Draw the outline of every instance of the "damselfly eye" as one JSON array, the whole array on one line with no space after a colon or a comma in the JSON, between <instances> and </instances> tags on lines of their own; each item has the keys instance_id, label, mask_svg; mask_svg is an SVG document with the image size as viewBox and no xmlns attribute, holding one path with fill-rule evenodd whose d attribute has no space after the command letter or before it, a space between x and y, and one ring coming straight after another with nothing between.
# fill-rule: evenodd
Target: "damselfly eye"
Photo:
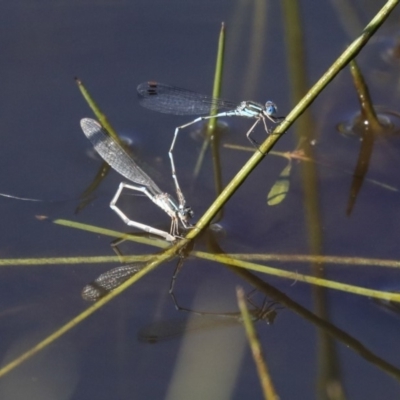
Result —
<instances>
[{"instance_id":1,"label":"damselfly eye","mask_svg":"<svg viewBox=\"0 0 400 400\"><path fill-rule=\"evenodd\" d=\"M187 207L182 211L183 215L186 219L187 220L191 219L192 217L193 219L194 214L193 210L189 207Z\"/></svg>"},{"instance_id":2,"label":"damselfly eye","mask_svg":"<svg viewBox=\"0 0 400 400\"><path fill-rule=\"evenodd\" d=\"M266 114L270 116L276 114L277 112L277 106L271 101L267 101L265 105L265 110Z\"/></svg>"}]
</instances>

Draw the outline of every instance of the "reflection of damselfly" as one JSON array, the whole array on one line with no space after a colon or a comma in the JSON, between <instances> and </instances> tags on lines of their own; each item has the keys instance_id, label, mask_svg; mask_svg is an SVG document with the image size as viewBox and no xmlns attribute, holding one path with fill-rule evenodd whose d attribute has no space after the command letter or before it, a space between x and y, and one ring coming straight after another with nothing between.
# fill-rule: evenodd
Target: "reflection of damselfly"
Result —
<instances>
[{"instance_id":1,"label":"reflection of damselfly","mask_svg":"<svg viewBox=\"0 0 400 400\"><path fill-rule=\"evenodd\" d=\"M144 267L145 263L141 262L133 263L133 264L116 267L98 276L95 280L84 287L82 291L82 296L85 301L97 301L118 287L127 280L138 272ZM177 309L181 309L185 311L185 309L179 307L174 296L173 291L177 276L184 262L184 258L181 258L178 263L171 280L169 292Z\"/></svg>"},{"instance_id":2,"label":"reflection of damselfly","mask_svg":"<svg viewBox=\"0 0 400 400\"><path fill-rule=\"evenodd\" d=\"M139 263L135 264L116 267L102 274L92 282L84 287L82 291L82 298L87 301L95 302L106 295L119 286L142 269L144 265L143 263Z\"/></svg>"},{"instance_id":3,"label":"reflection of damselfly","mask_svg":"<svg viewBox=\"0 0 400 400\"><path fill-rule=\"evenodd\" d=\"M82 291L82 296L85 301L97 301L115 289L132 276L141 270L145 264L139 262L129 265L116 267L102 274L89 284L84 287ZM198 311L178 306L174 296L173 299L174 303L177 310L189 312L200 317L195 321L191 321L189 330L198 331L205 330L238 324L242 322L242 318L240 312L228 312L222 313ZM158 341L175 337L181 335L188 330L186 321L160 321L147 326L141 329L139 333L139 340L153 343ZM252 307L249 311L251 316L254 321L264 321L268 324L272 324L276 317L279 307L277 302L269 301L265 298L260 306L256 305L252 299L253 291L246 299ZM171 290L173 286L171 283Z\"/></svg>"},{"instance_id":4,"label":"reflection of damselfly","mask_svg":"<svg viewBox=\"0 0 400 400\"><path fill-rule=\"evenodd\" d=\"M121 182L117 191L110 203L110 208L114 210L126 224L140 229L146 232L160 236L171 242L179 235L179 223L186 229L190 227L189 219L194 215L191 208L186 206L185 199L181 191L177 189L178 202L170 195L161 191L152 179L138 166L128 154L107 132L97 121L87 118L81 119L81 126L84 133L91 142L98 154L115 170L127 179L138 185L134 185ZM116 205L117 202L124 188L142 192L171 217L171 227L169 233L129 219Z\"/></svg>"},{"instance_id":5,"label":"reflection of damselfly","mask_svg":"<svg viewBox=\"0 0 400 400\"><path fill-rule=\"evenodd\" d=\"M138 337L139 341L150 343L157 343L157 342L185 335L190 332L198 332L208 330L221 328L238 325L242 323L242 317L240 312L213 313L211 312L200 312L192 310L186 310L198 317L191 318L189 322L186 320L156 321L140 329L138 333ZM280 309L276 302L270 301L265 300L260 307L253 305L253 308L249 310L251 318L254 322L265 321L268 325L272 325L277 315L277 310Z\"/></svg>"},{"instance_id":6,"label":"reflection of damselfly","mask_svg":"<svg viewBox=\"0 0 400 400\"><path fill-rule=\"evenodd\" d=\"M266 132L270 133L266 122L266 118L276 124L283 118L275 116L278 107L271 101L267 101L265 105L251 101L243 101L239 104L234 102L219 99L206 95L165 84L149 81L140 84L137 89L141 105L149 109L168 114L183 115L203 115L186 124L179 126L175 129L174 135L169 152L173 176L176 175L173 157L173 151L178 134L180 130L200 121L216 117L227 117L236 116L254 119L256 120L246 134L247 137L252 144L256 144L250 135L257 125L262 121ZM209 115L214 111L216 115ZM176 178L175 183L179 188Z\"/></svg>"}]
</instances>

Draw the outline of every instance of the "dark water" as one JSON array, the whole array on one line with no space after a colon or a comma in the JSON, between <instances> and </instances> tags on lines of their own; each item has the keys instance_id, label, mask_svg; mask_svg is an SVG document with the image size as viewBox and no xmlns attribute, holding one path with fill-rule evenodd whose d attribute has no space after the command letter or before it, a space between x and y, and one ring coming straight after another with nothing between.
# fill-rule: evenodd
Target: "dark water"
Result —
<instances>
[{"instance_id":1,"label":"dark water","mask_svg":"<svg viewBox=\"0 0 400 400\"><path fill-rule=\"evenodd\" d=\"M218 33L222 20L228 27L223 97L234 100L275 101L281 115L289 113L292 103L282 2L206 1L101 1L38 2L16 1L2 6L0 42L2 79L0 117L2 131L0 192L47 200L37 203L0 198L2 243L1 258L54 257L113 255L109 238L52 224L51 219L64 218L126 232L130 231L107 206L121 178L112 172L96 191L97 199L76 215L80 195L94 177L101 162L86 156L91 146L80 130L79 119L92 116L74 83L74 75L83 80L116 129L132 139L135 150L163 190L173 191L167 154L174 127L191 119L154 113L140 107L135 94L137 83L152 79L207 93L211 92ZM49 347L0 379L0 391L2 399L240 399L262 397L254 365L240 324L213 329L198 329L151 345L137 336L161 324L170 336L170 326L183 326L189 315L175 311L168 295L169 283L176 261L166 263ZM399 388L395 368L400 368L399 338L400 318L377 307L369 298L330 290L317 293L310 285L265 275L264 279L306 309L317 312L326 298L324 317L393 367L392 373L338 341L329 342L316 325L288 308L279 311L273 326L260 321L257 326L273 380L282 399L325 398L317 387L335 378L349 399L398 398ZM338 134L337 125L352 118L358 111L357 96L346 68L310 107L318 181L317 200L322 254L398 260L399 192L398 165L400 140L394 135L376 140L367 174L349 217L346 211L361 141ZM3 366L88 307L79 295L84 285L116 264L80 265L67 266L2 267L0 289L0 352ZM293 162L290 193L280 206L267 207L267 194L288 161L271 155L263 161L226 205L221 223L224 232L216 240L226 253L311 254L301 163ZM306 74L305 87L311 87L385 2L349 2L354 14L339 9L330 2L302 1L300 6ZM251 287L224 267L194 258L187 260L175 288L180 303L188 307L215 312L236 311L235 286ZM396 49L399 14L397 10L358 58L375 103L398 112L400 87ZM212 162L208 152L199 177L193 184L192 173L202 141L187 132L180 135L175 154L181 185L198 218L215 198ZM398 274L395 269L329 264L323 267L327 279L378 289L396 288ZM170 221L145 198L124 197L120 204L132 216L166 230ZM223 183L227 184L252 153L220 147ZM229 118L229 131L222 136L222 144L249 145L244 135L252 121ZM301 133L301 119L279 142L273 150L290 151L297 147L296 131ZM309 264L269 262L270 266L312 274ZM126 254L150 254L156 251L152 247L131 243L121 247ZM196 249L208 250L206 237L196 242ZM260 141L265 133L260 128L255 135ZM37 219L38 214L50 217L46 222ZM398 189L386 189L382 183Z\"/></svg>"}]
</instances>

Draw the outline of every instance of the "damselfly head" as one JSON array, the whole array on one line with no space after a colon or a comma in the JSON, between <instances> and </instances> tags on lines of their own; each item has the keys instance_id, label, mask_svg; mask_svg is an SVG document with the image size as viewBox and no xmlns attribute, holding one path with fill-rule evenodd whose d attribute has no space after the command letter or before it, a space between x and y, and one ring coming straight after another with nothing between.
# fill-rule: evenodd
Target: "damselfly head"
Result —
<instances>
[{"instance_id":1,"label":"damselfly head","mask_svg":"<svg viewBox=\"0 0 400 400\"><path fill-rule=\"evenodd\" d=\"M180 220L185 228L191 225L189 221L189 220L193 218L194 214L193 210L189 207L185 206L180 206L179 208L178 215Z\"/></svg>"},{"instance_id":2,"label":"damselfly head","mask_svg":"<svg viewBox=\"0 0 400 400\"><path fill-rule=\"evenodd\" d=\"M277 112L277 108L276 104L271 101L267 101L265 104L264 110L263 111L264 115L268 117L270 116L274 116Z\"/></svg>"}]
</instances>

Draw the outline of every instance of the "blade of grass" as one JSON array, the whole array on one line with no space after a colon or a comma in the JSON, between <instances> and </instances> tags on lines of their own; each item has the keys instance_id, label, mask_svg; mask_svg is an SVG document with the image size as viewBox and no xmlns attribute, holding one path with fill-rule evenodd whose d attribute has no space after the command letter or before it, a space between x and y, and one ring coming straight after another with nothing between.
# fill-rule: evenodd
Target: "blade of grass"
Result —
<instances>
[{"instance_id":1,"label":"blade of grass","mask_svg":"<svg viewBox=\"0 0 400 400\"><path fill-rule=\"evenodd\" d=\"M61 265L67 265L90 264L110 263L121 262L121 256L87 256L83 257L65 257L43 258L10 259L0 259L0 267L9 266L32 266ZM123 262L127 263L138 262L145 262L150 260L155 255L130 255L126 256L122 256Z\"/></svg>"},{"instance_id":2,"label":"blade of grass","mask_svg":"<svg viewBox=\"0 0 400 400\"><path fill-rule=\"evenodd\" d=\"M224 61L225 43L225 25L226 24L222 23L219 37L217 55L215 72L212 96L216 98L219 98L221 94L222 78ZM217 118L212 118L208 120L208 135L212 134L216 127ZM210 115L215 115L218 110L214 105L211 110Z\"/></svg>"},{"instance_id":3,"label":"blade of grass","mask_svg":"<svg viewBox=\"0 0 400 400\"><path fill-rule=\"evenodd\" d=\"M80 79L76 77L75 80L84 98L94 113L96 117L101 124L107 131L111 137L115 139L120 145L123 145L118 135L108 121L106 116L100 109Z\"/></svg>"},{"instance_id":4,"label":"blade of grass","mask_svg":"<svg viewBox=\"0 0 400 400\"><path fill-rule=\"evenodd\" d=\"M285 262L309 263L311 262L329 264L350 265L354 267L370 266L394 268L400 268L400 261L396 260L355 257L321 255L289 254L291 255L280 254L252 254L228 253L225 255L238 260L251 260ZM84 257L65 257L43 258L20 258L0 259L0 267L7 266L68 265L75 265L85 263L112 263L121 261L121 256L86 256ZM145 254L143 255L123 255L123 261L127 263L139 261L148 261L154 254Z\"/></svg>"},{"instance_id":5,"label":"blade of grass","mask_svg":"<svg viewBox=\"0 0 400 400\"><path fill-rule=\"evenodd\" d=\"M400 260L381 259L356 257L321 255L297 254L291 254L289 255L268 253L270 254L245 254L235 253L231 254L227 253L234 258L245 260L254 260L286 262L292 262L309 263L311 262L329 264L327 263L336 264L358 266L374 266L381 267L400 268Z\"/></svg>"},{"instance_id":6,"label":"blade of grass","mask_svg":"<svg viewBox=\"0 0 400 400\"><path fill-rule=\"evenodd\" d=\"M365 288L316 277L295 272L287 271L271 267L243 261L232 258L226 255L217 255L194 251L190 256L197 256L203 259L213 260L217 262L227 264L238 267L271 275L293 280L294 282L299 281L328 288L364 296L400 302L400 293L393 293Z\"/></svg>"},{"instance_id":7,"label":"blade of grass","mask_svg":"<svg viewBox=\"0 0 400 400\"><path fill-rule=\"evenodd\" d=\"M277 395L265 361L261 345L256 332L253 321L248 310L243 289L240 287L237 288L237 296L239 308L240 309L248 341L252 351L254 361L256 365L265 400L278 400L279 398Z\"/></svg>"},{"instance_id":8,"label":"blade of grass","mask_svg":"<svg viewBox=\"0 0 400 400\"><path fill-rule=\"evenodd\" d=\"M400 268L400 261L396 260L375 259L371 258L331 256L325 255L316 256L300 254L287 255L283 254L250 254L228 253L225 255L238 260L253 260L284 262L311 263L310 262L329 264L350 265L354 267L370 266L396 268ZM0 259L0 267L7 266L23 266L66 265L74 265L86 263L112 263L121 261L121 256L87 256L83 257L65 257L43 258L20 258ZM126 255L122 256L124 262L148 261L153 255L146 254L142 255ZM200 257L202 255L195 254Z\"/></svg>"},{"instance_id":9,"label":"blade of grass","mask_svg":"<svg viewBox=\"0 0 400 400\"><path fill-rule=\"evenodd\" d=\"M142 236L138 236L126 234L121 232L95 226L62 219L58 219L53 221L53 223L71 228L78 229L99 234L125 240L132 241L138 243L145 244L162 248L166 248L170 246L166 241L159 239L150 239Z\"/></svg>"},{"instance_id":10,"label":"blade of grass","mask_svg":"<svg viewBox=\"0 0 400 400\"><path fill-rule=\"evenodd\" d=\"M224 61L225 45L225 24L222 22L219 36L215 71L212 96L218 99L221 94L222 78ZM204 141L197 161L194 169L193 176L194 180L196 180L200 172L204 159L205 154L207 150L212 137L217 128L217 118L212 118L208 120L206 133L206 137ZM221 172L220 171L219 154L215 146L213 144L213 160L215 183L217 196L221 192L222 184ZM218 111L214 106L211 110L210 115L215 115Z\"/></svg>"},{"instance_id":11,"label":"blade of grass","mask_svg":"<svg viewBox=\"0 0 400 400\"><path fill-rule=\"evenodd\" d=\"M400 301L400 294L370 289L329 280L298 273L299 272L293 272L249 262L234 258L229 255L221 254L214 254L198 251L192 251L189 255L224 264L225 263L234 266L264 273L289 279L296 281L300 281L320 286L343 291L355 294L392 301ZM182 240L168 250L175 254L176 248L181 248L185 245ZM320 261L322 256L315 256L314 260L316 262ZM92 226L91 231L96 230Z\"/></svg>"},{"instance_id":12,"label":"blade of grass","mask_svg":"<svg viewBox=\"0 0 400 400\"><path fill-rule=\"evenodd\" d=\"M214 78L212 96L215 98L219 98L221 94L222 81L223 67L224 63L225 43L225 25L222 21L218 42L216 62ZM207 140L204 141L202 149L194 170L194 176L197 177L199 173L205 153L209 143L209 139L215 130L217 122L217 118L210 118L207 123ZM218 111L215 105L210 110L210 115L215 115Z\"/></svg>"},{"instance_id":13,"label":"blade of grass","mask_svg":"<svg viewBox=\"0 0 400 400\"><path fill-rule=\"evenodd\" d=\"M367 85L355 59L350 62L350 70L357 93L361 109L361 114L363 119L368 121L368 127L371 132L369 134L384 132L384 128L381 124L379 120L373 105L372 99L370 95L368 86Z\"/></svg>"}]
</instances>

